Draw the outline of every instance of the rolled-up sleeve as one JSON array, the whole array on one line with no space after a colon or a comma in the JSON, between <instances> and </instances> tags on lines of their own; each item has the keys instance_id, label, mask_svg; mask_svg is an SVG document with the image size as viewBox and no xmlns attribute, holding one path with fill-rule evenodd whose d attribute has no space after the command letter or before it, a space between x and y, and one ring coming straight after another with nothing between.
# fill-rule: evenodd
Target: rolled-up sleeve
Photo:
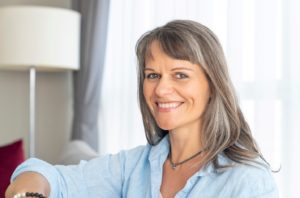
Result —
<instances>
[{"instance_id":1,"label":"rolled-up sleeve","mask_svg":"<svg viewBox=\"0 0 300 198\"><path fill-rule=\"evenodd\" d=\"M13 180L20 174L27 171L31 171L36 172L44 176L49 182L51 191L50 194L50 198L81 197L104 197L121 197L124 166L123 168L124 160L124 155L122 152L116 155L109 155L101 157L88 161L82 161L77 165L64 166L58 165L54 166L44 161L34 158L27 160L18 167L13 174L11 180Z\"/></svg>"}]
</instances>

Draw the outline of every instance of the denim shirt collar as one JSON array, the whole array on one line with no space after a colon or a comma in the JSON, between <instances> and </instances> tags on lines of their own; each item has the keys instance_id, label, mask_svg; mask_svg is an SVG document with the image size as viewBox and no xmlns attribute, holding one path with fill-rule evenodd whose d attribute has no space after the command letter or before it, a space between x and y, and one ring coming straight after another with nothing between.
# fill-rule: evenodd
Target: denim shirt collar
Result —
<instances>
[{"instance_id":1,"label":"denim shirt collar","mask_svg":"<svg viewBox=\"0 0 300 198\"><path fill-rule=\"evenodd\" d=\"M155 167L162 170L163 163L165 162L169 153L170 147L169 135L166 135L159 143L151 148L149 156L149 160L150 164L156 161L160 163L157 164L159 167ZM195 175L199 177L206 176L210 174L216 174L220 172L222 172L222 170L216 170L212 162L209 162L208 164L195 173ZM219 154L218 155L217 157L220 165L231 165L234 163L229 159L227 158L223 152Z\"/></svg>"}]
</instances>

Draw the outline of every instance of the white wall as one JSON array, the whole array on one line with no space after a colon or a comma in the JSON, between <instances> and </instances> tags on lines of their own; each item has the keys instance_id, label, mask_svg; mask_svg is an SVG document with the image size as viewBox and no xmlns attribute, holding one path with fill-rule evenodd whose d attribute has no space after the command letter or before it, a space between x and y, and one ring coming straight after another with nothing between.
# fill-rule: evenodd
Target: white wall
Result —
<instances>
[{"instance_id":1,"label":"white wall","mask_svg":"<svg viewBox=\"0 0 300 198\"><path fill-rule=\"evenodd\" d=\"M38 72L37 77L36 110L36 156L54 164L63 146L69 139L71 128L72 114L73 116L72 107L73 103L72 96L73 92L72 87L72 76L71 72L52 73ZM26 144L25 148L27 154L28 148L29 108L29 72L4 71L0 71L0 145L10 142L19 138L23 138ZM0 6L13 5L38 5L67 8L70 8L71 0L0 0Z\"/></svg>"}]
</instances>

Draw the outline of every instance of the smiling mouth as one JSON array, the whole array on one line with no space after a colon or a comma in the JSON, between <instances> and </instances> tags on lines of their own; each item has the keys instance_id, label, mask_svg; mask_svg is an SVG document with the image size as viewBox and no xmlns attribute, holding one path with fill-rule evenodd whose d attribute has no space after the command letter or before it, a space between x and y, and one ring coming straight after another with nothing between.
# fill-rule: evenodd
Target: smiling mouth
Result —
<instances>
[{"instance_id":1,"label":"smiling mouth","mask_svg":"<svg viewBox=\"0 0 300 198\"><path fill-rule=\"evenodd\" d=\"M157 102L156 104L158 107L159 111L170 111L177 108L182 104L184 103L182 102L175 102L161 103Z\"/></svg>"}]
</instances>

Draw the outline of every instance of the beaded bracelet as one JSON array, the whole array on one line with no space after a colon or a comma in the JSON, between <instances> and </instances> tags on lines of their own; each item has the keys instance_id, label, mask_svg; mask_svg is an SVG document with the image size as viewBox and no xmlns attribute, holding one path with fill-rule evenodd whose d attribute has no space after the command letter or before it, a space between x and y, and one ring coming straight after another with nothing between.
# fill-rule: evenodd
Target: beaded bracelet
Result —
<instances>
[{"instance_id":1,"label":"beaded bracelet","mask_svg":"<svg viewBox=\"0 0 300 198\"><path fill-rule=\"evenodd\" d=\"M43 194L35 192L25 192L21 193L18 193L13 196L13 198L19 198L34 197L41 198L45 198L47 197L43 195Z\"/></svg>"}]
</instances>

